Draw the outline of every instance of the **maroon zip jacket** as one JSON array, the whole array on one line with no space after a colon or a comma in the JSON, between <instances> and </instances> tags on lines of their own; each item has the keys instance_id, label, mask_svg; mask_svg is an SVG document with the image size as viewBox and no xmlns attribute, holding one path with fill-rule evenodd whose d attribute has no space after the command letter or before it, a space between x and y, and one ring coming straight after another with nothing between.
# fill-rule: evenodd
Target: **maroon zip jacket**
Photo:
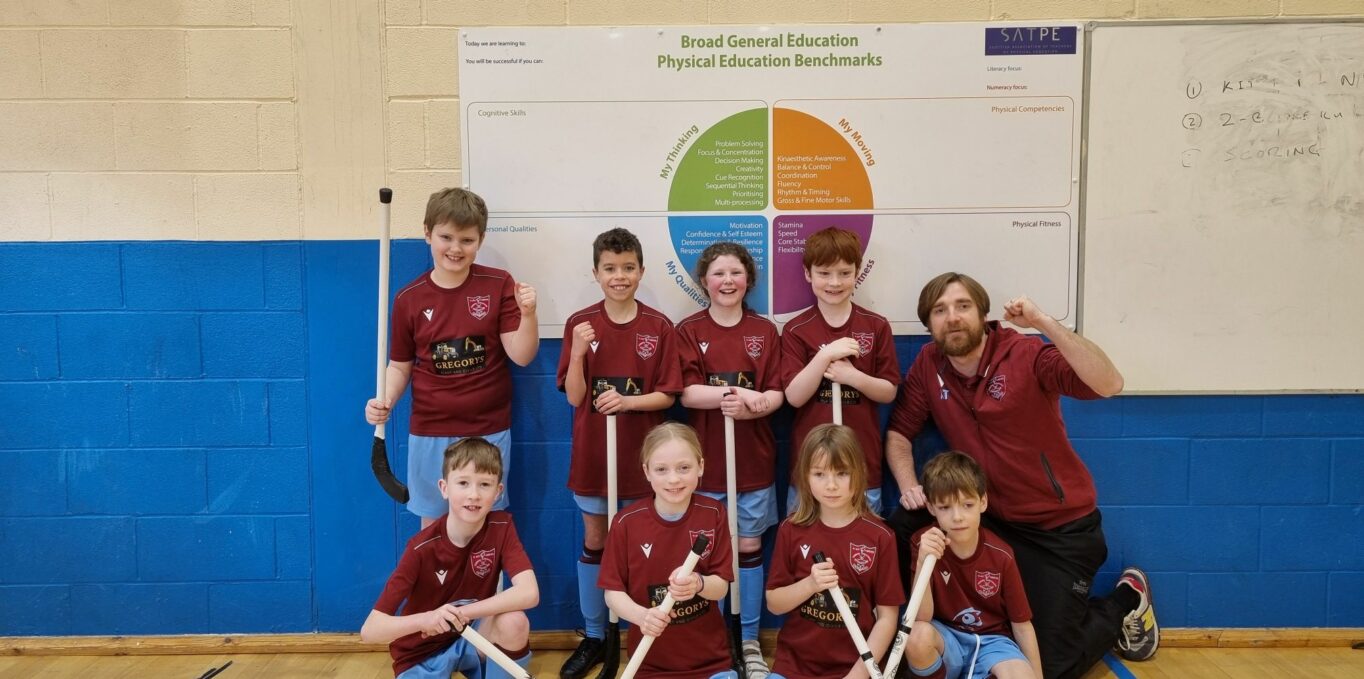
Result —
<instances>
[{"instance_id":1,"label":"maroon zip jacket","mask_svg":"<svg viewBox=\"0 0 1364 679\"><path fill-rule=\"evenodd\" d=\"M1070 443L1060 412L1060 395L1083 399L1101 398L1081 380L1055 346L991 322L987 326L984 351L976 377L962 377L932 342L922 349L907 372L892 413L889 429L913 440L930 416L951 447L977 459L988 477L989 513L1005 520L1053 528L1085 516L1096 509L1096 492L1090 473Z\"/></svg>"}]
</instances>

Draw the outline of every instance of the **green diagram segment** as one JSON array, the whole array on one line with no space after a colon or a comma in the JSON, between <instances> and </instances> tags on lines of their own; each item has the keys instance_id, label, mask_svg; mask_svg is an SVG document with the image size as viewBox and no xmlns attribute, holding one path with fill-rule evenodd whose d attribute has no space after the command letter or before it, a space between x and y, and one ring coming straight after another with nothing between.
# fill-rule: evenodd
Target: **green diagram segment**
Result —
<instances>
[{"instance_id":1,"label":"green diagram segment","mask_svg":"<svg viewBox=\"0 0 1364 679\"><path fill-rule=\"evenodd\" d=\"M671 185L668 204L669 211L699 211L763 210L768 204L768 112L764 107L738 113L722 120L709 128L689 147L680 161Z\"/></svg>"}]
</instances>

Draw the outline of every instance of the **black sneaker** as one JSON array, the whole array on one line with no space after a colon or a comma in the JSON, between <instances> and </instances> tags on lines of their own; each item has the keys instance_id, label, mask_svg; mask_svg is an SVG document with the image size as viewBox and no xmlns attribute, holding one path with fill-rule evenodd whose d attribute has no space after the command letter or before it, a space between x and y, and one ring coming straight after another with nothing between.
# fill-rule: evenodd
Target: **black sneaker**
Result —
<instances>
[{"instance_id":1,"label":"black sneaker","mask_svg":"<svg viewBox=\"0 0 1364 679\"><path fill-rule=\"evenodd\" d=\"M1118 586L1129 586L1139 594L1139 605L1124 617L1121 630L1121 635L1117 643L1118 652L1124 659L1134 661L1145 661L1154 656L1159 646L1159 630L1150 593L1149 582L1145 573L1136 567L1127 567L1123 572L1118 582Z\"/></svg>"},{"instance_id":2,"label":"black sneaker","mask_svg":"<svg viewBox=\"0 0 1364 679\"><path fill-rule=\"evenodd\" d=\"M602 662L605 654L605 645L604 640L585 636L575 650L562 666L559 675L561 679L582 679L587 676L592 667Z\"/></svg>"}]
</instances>

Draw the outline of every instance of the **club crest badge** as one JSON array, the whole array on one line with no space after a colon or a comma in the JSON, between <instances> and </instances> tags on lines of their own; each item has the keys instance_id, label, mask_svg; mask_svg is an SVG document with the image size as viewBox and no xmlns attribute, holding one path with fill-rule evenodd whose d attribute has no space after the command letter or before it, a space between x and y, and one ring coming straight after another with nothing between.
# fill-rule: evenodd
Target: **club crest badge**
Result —
<instances>
[{"instance_id":1,"label":"club crest badge","mask_svg":"<svg viewBox=\"0 0 1364 679\"><path fill-rule=\"evenodd\" d=\"M855 572L861 574L865 574L873 567L876 554L876 547L872 546L850 543L849 548L849 562Z\"/></svg>"},{"instance_id":2,"label":"club crest badge","mask_svg":"<svg viewBox=\"0 0 1364 679\"><path fill-rule=\"evenodd\" d=\"M983 597L988 598L996 595L999 591L1001 576L998 572L977 571L974 585L977 593Z\"/></svg>"},{"instance_id":3,"label":"club crest badge","mask_svg":"<svg viewBox=\"0 0 1364 679\"><path fill-rule=\"evenodd\" d=\"M486 577L492 570L495 560L496 548L490 548L476 552L470 555L470 566L475 575L481 578Z\"/></svg>"},{"instance_id":4,"label":"club crest badge","mask_svg":"<svg viewBox=\"0 0 1364 679\"><path fill-rule=\"evenodd\" d=\"M485 319L491 310L490 295L484 295L482 296L470 296L466 298L470 315L479 320Z\"/></svg>"},{"instance_id":5,"label":"club crest badge","mask_svg":"<svg viewBox=\"0 0 1364 679\"><path fill-rule=\"evenodd\" d=\"M872 352L874 344L874 333L865 333L853 332L852 337L857 341L859 352L859 356L865 357Z\"/></svg>"},{"instance_id":6,"label":"club crest badge","mask_svg":"<svg viewBox=\"0 0 1364 679\"><path fill-rule=\"evenodd\" d=\"M700 558L704 559L710 555L713 549L715 542L715 531L712 529L704 529L700 530L689 530L690 541L694 543L698 537L703 536L707 537L708 541L706 546Z\"/></svg>"},{"instance_id":7,"label":"club crest badge","mask_svg":"<svg viewBox=\"0 0 1364 679\"><path fill-rule=\"evenodd\" d=\"M743 341L746 353L753 359L757 359L762 355L764 342L763 336L744 336Z\"/></svg>"},{"instance_id":8,"label":"club crest badge","mask_svg":"<svg viewBox=\"0 0 1364 679\"><path fill-rule=\"evenodd\" d=\"M1000 374L990 379L987 388L988 394L997 401L1001 401L1005 397L1006 375Z\"/></svg>"},{"instance_id":9,"label":"club crest badge","mask_svg":"<svg viewBox=\"0 0 1364 679\"><path fill-rule=\"evenodd\" d=\"M653 356L657 350L659 343L659 336L636 334L636 350L639 357L643 359L647 359Z\"/></svg>"}]
</instances>

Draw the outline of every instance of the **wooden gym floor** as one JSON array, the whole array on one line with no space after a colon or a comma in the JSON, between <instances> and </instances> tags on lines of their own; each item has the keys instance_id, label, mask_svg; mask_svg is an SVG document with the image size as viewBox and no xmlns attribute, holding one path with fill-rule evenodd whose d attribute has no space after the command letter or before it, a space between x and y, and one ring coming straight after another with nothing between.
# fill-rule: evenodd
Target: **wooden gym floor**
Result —
<instances>
[{"instance_id":1,"label":"wooden gym floor","mask_svg":"<svg viewBox=\"0 0 1364 679\"><path fill-rule=\"evenodd\" d=\"M234 654L159 656L53 656L0 658L0 679L72 679L94 677L105 679L139 679L150 677L173 679L195 679L232 661L215 679L321 679L326 678L389 679L393 676L387 653L363 653ZM1364 651L1339 648L1165 648L1150 662L1124 664L1132 677L1139 679L1247 679L1251 678L1314 679L1358 679L1364 676ZM569 651L545 651L534 654L531 668L533 676L554 678ZM1128 679L1101 664L1085 675L1084 679Z\"/></svg>"},{"instance_id":2,"label":"wooden gym floor","mask_svg":"<svg viewBox=\"0 0 1364 679\"><path fill-rule=\"evenodd\" d=\"M96 677L103 679L140 679L146 677L173 679L198 679L231 661L213 679L321 679L326 678L391 679L390 657L384 652L350 652L359 642L349 635L283 635L275 637L64 638L56 641L40 638L0 638L0 679L70 679ZM1364 629L1301 631L1287 635L1278 630L1195 631L1174 629L1155 659L1145 663L1098 664L1083 679L1248 679L1252 678L1299 679L1358 679L1364 676L1364 650L1353 650L1349 644L1364 637ZM539 650L532 659L532 676L554 679L569 650ZM551 633L555 637L535 646L568 647L573 639L561 633ZM325 644L309 640L326 637ZM205 652L193 653L196 646ZM296 647L302 652L286 652Z\"/></svg>"}]
</instances>

